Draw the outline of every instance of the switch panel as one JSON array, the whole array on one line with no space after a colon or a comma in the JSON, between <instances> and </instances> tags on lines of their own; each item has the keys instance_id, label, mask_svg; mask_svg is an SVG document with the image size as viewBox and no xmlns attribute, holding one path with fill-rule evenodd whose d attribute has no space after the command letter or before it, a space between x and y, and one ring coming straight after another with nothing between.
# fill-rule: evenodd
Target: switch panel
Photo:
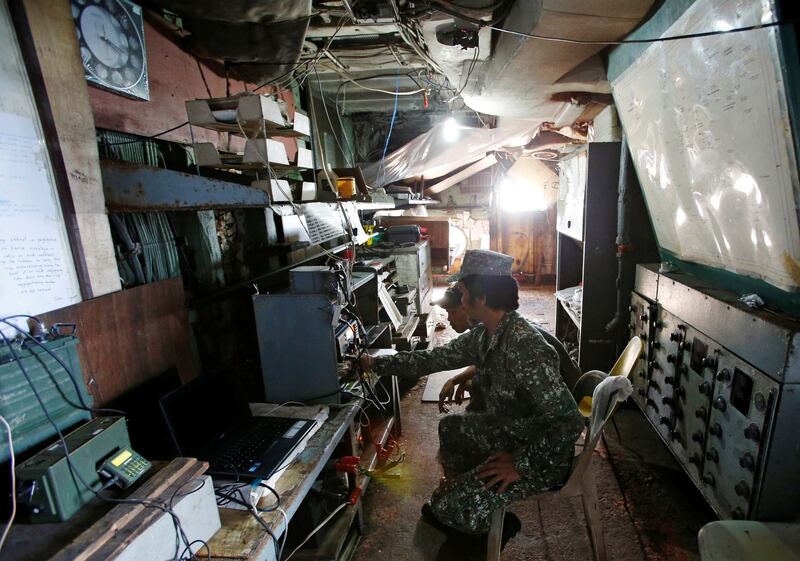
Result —
<instances>
[{"instance_id":1,"label":"switch panel","mask_svg":"<svg viewBox=\"0 0 800 561\"><path fill-rule=\"evenodd\" d=\"M682 413L676 425L676 431L680 433L680 439L673 439L673 451L679 458L686 459L698 455L701 459L700 464L693 464L688 473L696 483L702 482L703 467L707 461L706 454L707 432L712 389L714 380L714 373L711 368L704 366L702 359L713 353L713 343L691 326L683 324L683 340L679 342L678 362L676 368L679 381L679 402L677 406ZM662 312L671 316L668 311Z\"/></svg>"},{"instance_id":2,"label":"switch panel","mask_svg":"<svg viewBox=\"0 0 800 561\"><path fill-rule=\"evenodd\" d=\"M630 377L633 387L633 400L644 410L648 397L649 368L648 364L652 353L651 346L655 329L655 321L651 321L651 317L655 320L656 307L654 303L634 293L629 307L630 319L629 325L631 337L638 336L642 339L644 349L634 368Z\"/></svg>"},{"instance_id":3,"label":"switch panel","mask_svg":"<svg viewBox=\"0 0 800 561\"><path fill-rule=\"evenodd\" d=\"M646 352L633 371L634 399L655 430L720 518L746 518L758 520L785 521L800 518L800 456L797 452L797 428L800 423L800 362L796 360L800 343L800 322L773 312L750 311L738 301L739 295L701 284L687 275L676 273L657 274L653 266L639 267L630 307L630 335L647 336ZM744 334L751 334L750 348L743 345ZM763 353L765 348L775 348L775 353Z\"/></svg>"},{"instance_id":4,"label":"switch panel","mask_svg":"<svg viewBox=\"0 0 800 561\"><path fill-rule=\"evenodd\" d=\"M723 431L718 435L710 435L708 444L719 453L718 463L705 463L704 473L713 475L719 484L710 492L723 517L734 517L734 512L748 514L753 496L752 489L756 486L757 466L763 455L764 440L769 428L769 419L779 384L734 355L723 350L718 353L719 362L715 378L709 422L713 425L718 424Z\"/></svg>"},{"instance_id":5,"label":"switch panel","mask_svg":"<svg viewBox=\"0 0 800 561\"><path fill-rule=\"evenodd\" d=\"M648 357L648 397L654 400L657 406L646 408L645 414L651 421L662 439L672 448L674 440L676 446L680 446L681 432L677 427L681 397L676 390L679 386L679 374L678 369L680 353L680 343L684 334L685 328L676 317L654 306L651 314L658 329L654 329L652 342L659 344L650 346Z\"/></svg>"}]
</instances>

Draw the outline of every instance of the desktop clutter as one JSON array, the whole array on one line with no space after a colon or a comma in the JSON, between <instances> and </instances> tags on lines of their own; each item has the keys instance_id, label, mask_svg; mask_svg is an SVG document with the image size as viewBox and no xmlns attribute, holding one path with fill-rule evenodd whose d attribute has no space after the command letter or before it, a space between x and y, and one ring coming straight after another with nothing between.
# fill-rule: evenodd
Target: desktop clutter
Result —
<instances>
[{"instance_id":1,"label":"desktop clutter","mask_svg":"<svg viewBox=\"0 0 800 561\"><path fill-rule=\"evenodd\" d=\"M31 552L31 558L134 559L248 558L273 559L336 558L343 548L354 547L360 533L360 498L373 476L389 477L405 456L393 438L400 431L397 384L393 378L380 379L357 368L360 353L394 353L392 321L415 313L413 309L386 311L379 293L398 290L391 258L369 263L298 267L291 271L289 292L253 295L263 394L257 401L243 396L234 380L236 372L210 371L162 395L155 406L174 453L151 458L139 453L155 435L137 432L137 421L123 410L96 407L78 353L80 338L75 326L46 326L36 318L4 320L0 345L0 412L9 437L0 442L0 460L9 463L16 479L6 491L14 498L13 531L2 534L10 549ZM62 548L51 551L36 536L44 532L59 533ZM250 538L233 543L229 536L244 532Z\"/></svg>"}]
</instances>

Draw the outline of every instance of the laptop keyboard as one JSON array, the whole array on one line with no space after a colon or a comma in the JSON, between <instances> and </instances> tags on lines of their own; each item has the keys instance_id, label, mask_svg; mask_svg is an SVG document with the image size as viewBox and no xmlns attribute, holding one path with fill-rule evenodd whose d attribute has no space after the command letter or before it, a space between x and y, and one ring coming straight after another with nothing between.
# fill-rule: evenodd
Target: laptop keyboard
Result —
<instances>
[{"instance_id":1,"label":"laptop keyboard","mask_svg":"<svg viewBox=\"0 0 800 561\"><path fill-rule=\"evenodd\" d=\"M225 443L225 450L211 459L210 464L219 469L247 474L259 466L255 465L261 458L273 442L284 435L298 420L274 417L252 417L250 426L246 430L230 441Z\"/></svg>"}]
</instances>

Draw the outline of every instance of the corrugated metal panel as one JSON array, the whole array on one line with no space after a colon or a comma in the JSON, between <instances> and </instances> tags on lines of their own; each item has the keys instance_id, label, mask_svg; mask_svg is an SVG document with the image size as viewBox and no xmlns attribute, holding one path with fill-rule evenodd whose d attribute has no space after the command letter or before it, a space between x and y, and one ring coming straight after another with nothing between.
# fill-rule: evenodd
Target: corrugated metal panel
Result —
<instances>
[{"instance_id":1,"label":"corrugated metal panel","mask_svg":"<svg viewBox=\"0 0 800 561\"><path fill-rule=\"evenodd\" d=\"M0 342L0 415L6 418L12 429L15 452L21 453L53 437L57 432L48 420L31 387L32 382L50 416L62 431L92 416L89 412L75 407L69 403L81 404L80 394L87 406L92 407L92 400L85 385L76 347L78 340L74 337L65 337L57 340L42 343L63 361L73 375L74 379L43 349L35 345L25 346L12 342L30 379L30 384L8 346ZM0 462L8 460L10 456L6 438L0 442Z\"/></svg>"}]
</instances>

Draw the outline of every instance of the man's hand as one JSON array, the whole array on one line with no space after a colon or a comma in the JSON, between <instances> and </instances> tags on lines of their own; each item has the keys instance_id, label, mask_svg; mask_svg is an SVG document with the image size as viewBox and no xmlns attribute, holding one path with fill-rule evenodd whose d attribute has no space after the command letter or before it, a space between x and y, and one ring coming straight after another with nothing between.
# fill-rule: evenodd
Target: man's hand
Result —
<instances>
[{"instance_id":1,"label":"man's hand","mask_svg":"<svg viewBox=\"0 0 800 561\"><path fill-rule=\"evenodd\" d=\"M454 376L445 383L440 392L438 406L440 413L446 413L450 411L447 405L448 402L460 405L464 400L465 391L470 389L471 381L475 374L476 370L474 366L470 366L462 372Z\"/></svg>"},{"instance_id":2,"label":"man's hand","mask_svg":"<svg viewBox=\"0 0 800 561\"><path fill-rule=\"evenodd\" d=\"M468 379L458 384L456 389L455 396L454 400L456 404L460 405L464 400L466 391L471 391L472 381Z\"/></svg>"},{"instance_id":3,"label":"man's hand","mask_svg":"<svg viewBox=\"0 0 800 561\"><path fill-rule=\"evenodd\" d=\"M446 404L453 401L453 397L456 392L456 386L457 376L446 381L439 395L438 408L441 413L448 413L449 409Z\"/></svg>"},{"instance_id":4,"label":"man's hand","mask_svg":"<svg viewBox=\"0 0 800 561\"><path fill-rule=\"evenodd\" d=\"M517 471L513 464L513 459L511 454L507 452L500 452L489 457L485 463L479 467L476 476L477 479L486 480L485 489L489 490L498 485L497 493L500 494L504 492L510 484L520 479L520 475Z\"/></svg>"}]
</instances>

